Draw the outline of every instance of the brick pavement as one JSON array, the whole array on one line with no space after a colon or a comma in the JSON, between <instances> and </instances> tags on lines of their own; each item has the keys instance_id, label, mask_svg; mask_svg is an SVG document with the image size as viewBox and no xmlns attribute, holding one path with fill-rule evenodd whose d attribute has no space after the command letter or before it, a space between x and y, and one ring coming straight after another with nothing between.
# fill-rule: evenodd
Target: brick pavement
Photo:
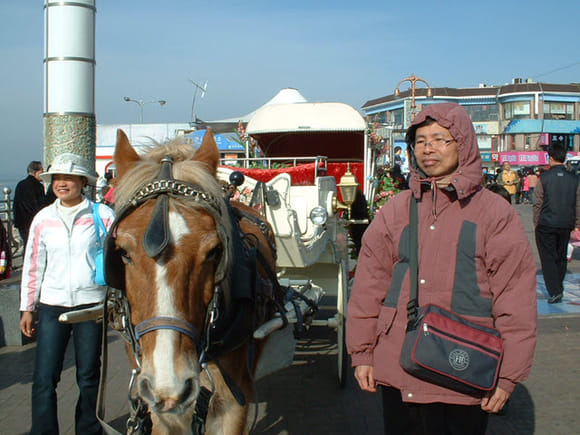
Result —
<instances>
[{"instance_id":1,"label":"brick pavement","mask_svg":"<svg viewBox=\"0 0 580 435\"><path fill-rule=\"evenodd\" d=\"M381 434L380 404L377 395L360 392L350 372L344 389L339 388L336 381L336 359L335 334L329 328L312 328L298 344L293 365L258 381L258 417L253 433L276 434ZM516 388L506 415L491 417L487 434L574 434L579 432L580 418L577 408L580 403L580 307L575 311L574 299L570 297L568 301L572 312L565 314L540 314L538 343L530 379ZM0 435L24 434L29 429L31 376L35 347L34 343L23 346L0 347ZM109 374L107 381L107 420L121 431L128 414L127 387L130 375L123 340L115 333L109 333L110 351ZM59 417L62 434L74 434L74 405L77 395L74 377L74 356L69 348L59 389ZM516 205L531 239L534 234L529 230L531 217L529 207ZM576 252L569 270L576 274L580 273L580 254Z\"/></svg>"}]
</instances>

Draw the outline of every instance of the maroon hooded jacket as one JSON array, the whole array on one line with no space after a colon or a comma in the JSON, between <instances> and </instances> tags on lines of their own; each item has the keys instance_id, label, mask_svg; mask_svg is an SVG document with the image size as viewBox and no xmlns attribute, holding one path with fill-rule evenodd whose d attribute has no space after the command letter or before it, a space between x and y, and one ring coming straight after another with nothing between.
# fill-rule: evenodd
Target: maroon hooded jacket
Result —
<instances>
[{"instance_id":1,"label":"maroon hooded jacket","mask_svg":"<svg viewBox=\"0 0 580 435\"><path fill-rule=\"evenodd\" d=\"M373 365L376 383L400 389L405 402L425 403L478 404L482 397L459 393L418 379L406 373L398 364L407 321L406 306L409 300L408 234L410 196L414 195L418 199L419 239L418 293L420 305L435 304L453 311L482 325L496 327L501 333L504 345L504 354L497 386L511 393L516 384L526 379L531 369L537 333L536 272L535 261L520 218L513 207L502 197L481 187L482 165L474 129L466 109L456 104L444 103L429 106L417 115L407 134L407 143L413 144L416 127L429 116L449 130L458 145L459 164L446 188L435 187L437 180L427 178L412 159L410 189L399 194L383 206L365 233L358 261L352 294L348 306L347 329L347 345L354 366Z\"/></svg>"}]
</instances>

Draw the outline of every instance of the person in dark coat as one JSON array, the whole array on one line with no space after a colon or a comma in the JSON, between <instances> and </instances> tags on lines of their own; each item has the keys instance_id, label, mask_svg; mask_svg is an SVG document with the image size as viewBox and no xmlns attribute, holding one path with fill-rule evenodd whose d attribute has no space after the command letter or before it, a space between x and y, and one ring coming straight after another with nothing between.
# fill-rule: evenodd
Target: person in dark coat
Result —
<instances>
[{"instance_id":1,"label":"person in dark coat","mask_svg":"<svg viewBox=\"0 0 580 435\"><path fill-rule=\"evenodd\" d=\"M546 287L549 294L548 304L558 303L562 302L564 289L563 284L567 269L567 250L571 231L580 228L580 186L577 175L568 171L564 164L566 157L566 150L561 144L551 144L548 149L550 169L540 175L533 197L533 216L535 228L535 236Z\"/></svg>"},{"instance_id":2,"label":"person in dark coat","mask_svg":"<svg viewBox=\"0 0 580 435\"><path fill-rule=\"evenodd\" d=\"M41 161L31 161L27 167L28 176L17 184L14 197L14 223L19 232L25 247L28 239L29 228L36 213L46 205L46 199L44 187L40 179L40 175L43 171L43 167Z\"/></svg>"}]
</instances>

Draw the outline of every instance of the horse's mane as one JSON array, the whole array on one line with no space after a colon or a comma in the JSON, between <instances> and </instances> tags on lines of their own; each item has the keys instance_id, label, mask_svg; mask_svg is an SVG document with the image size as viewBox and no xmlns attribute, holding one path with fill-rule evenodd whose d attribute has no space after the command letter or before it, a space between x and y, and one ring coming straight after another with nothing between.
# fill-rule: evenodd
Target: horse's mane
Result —
<instances>
[{"instance_id":1,"label":"horse's mane","mask_svg":"<svg viewBox=\"0 0 580 435\"><path fill-rule=\"evenodd\" d=\"M161 166L161 160L165 155L169 155L174 159L173 170L173 176L176 180L180 180L199 186L219 200L223 194L220 185L215 177L210 173L210 169L205 162L192 160L196 151L190 144L186 144L179 138L163 144L156 143L154 146L146 148L146 152L136 164L120 179L115 191L115 201L117 211L128 203L139 187L157 177ZM218 201L221 205L222 201Z\"/></svg>"}]
</instances>

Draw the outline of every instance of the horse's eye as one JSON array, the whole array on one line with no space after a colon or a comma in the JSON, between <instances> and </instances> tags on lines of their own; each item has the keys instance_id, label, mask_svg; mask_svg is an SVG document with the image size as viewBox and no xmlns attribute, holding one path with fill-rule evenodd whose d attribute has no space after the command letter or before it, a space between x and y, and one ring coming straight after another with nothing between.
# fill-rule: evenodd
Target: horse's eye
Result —
<instances>
[{"instance_id":1,"label":"horse's eye","mask_svg":"<svg viewBox=\"0 0 580 435\"><path fill-rule=\"evenodd\" d=\"M223 246L219 245L209 251L206 256L206 261L212 262L214 261L218 261L220 258L222 254L222 247Z\"/></svg>"},{"instance_id":2,"label":"horse's eye","mask_svg":"<svg viewBox=\"0 0 580 435\"><path fill-rule=\"evenodd\" d=\"M127 252L126 250L119 248L118 251L122 261L123 261L124 264L132 264L132 260L130 256Z\"/></svg>"}]
</instances>

